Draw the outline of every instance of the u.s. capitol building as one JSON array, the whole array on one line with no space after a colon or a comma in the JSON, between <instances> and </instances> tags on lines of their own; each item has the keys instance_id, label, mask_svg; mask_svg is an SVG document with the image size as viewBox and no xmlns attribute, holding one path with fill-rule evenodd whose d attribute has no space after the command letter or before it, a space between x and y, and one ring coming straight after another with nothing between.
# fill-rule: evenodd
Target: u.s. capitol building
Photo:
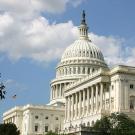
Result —
<instances>
[{"instance_id":1,"label":"u.s. capitol building","mask_svg":"<svg viewBox=\"0 0 135 135\"><path fill-rule=\"evenodd\" d=\"M22 107L18 106L13 108L9 110L3 114L3 121L6 123L11 122L15 123L20 130L22 135L31 135L44 134L51 130L56 132L69 133L74 133L78 134L81 129L81 126L87 127L91 126L99 119L104 115L108 115L114 112L122 112L126 114L130 117L135 120L135 67L132 67L121 65L116 66L110 69L106 63L104 59L103 55L100 49L95 45L88 36L88 28L85 17L85 13L83 12L80 26L78 27L80 36L74 43L68 46L63 54L60 62L56 68L56 78L51 81L51 88L50 101L48 105L40 106L42 105L37 106L33 105L27 105Z\"/></svg>"}]
</instances>

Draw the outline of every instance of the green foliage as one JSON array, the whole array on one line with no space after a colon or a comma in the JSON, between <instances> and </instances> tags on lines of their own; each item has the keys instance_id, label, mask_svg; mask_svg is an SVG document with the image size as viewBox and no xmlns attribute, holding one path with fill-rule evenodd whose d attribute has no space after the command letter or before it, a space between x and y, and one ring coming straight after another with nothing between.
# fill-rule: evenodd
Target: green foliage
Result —
<instances>
[{"instance_id":1,"label":"green foliage","mask_svg":"<svg viewBox=\"0 0 135 135\"><path fill-rule=\"evenodd\" d=\"M96 120L98 121L94 124L93 128L94 130L102 133L105 134L109 133L111 128L111 124L108 118L109 117L104 116L106 117L104 117L99 120Z\"/></svg>"},{"instance_id":2,"label":"green foliage","mask_svg":"<svg viewBox=\"0 0 135 135\"><path fill-rule=\"evenodd\" d=\"M44 135L57 135L59 134L51 131L48 131L50 132L46 132L48 133ZM65 134L60 134L63 135L67 135Z\"/></svg>"},{"instance_id":3,"label":"green foliage","mask_svg":"<svg viewBox=\"0 0 135 135\"><path fill-rule=\"evenodd\" d=\"M17 128L15 124L9 123L7 124L0 124L0 135L20 135L20 132Z\"/></svg>"},{"instance_id":4,"label":"green foliage","mask_svg":"<svg viewBox=\"0 0 135 135\"><path fill-rule=\"evenodd\" d=\"M102 134L105 135L135 135L135 121L131 120L128 116L122 113L112 113L114 114L110 114L112 115L107 117L108 116L106 116L102 118L95 123L93 127L93 130L97 131L102 135Z\"/></svg>"},{"instance_id":5,"label":"green foliage","mask_svg":"<svg viewBox=\"0 0 135 135\"><path fill-rule=\"evenodd\" d=\"M57 133L50 131L45 135L59 135Z\"/></svg>"},{"instance_id":6,"label":"green foliage","mask_svg":"<svg viewBox=\"0 0 135 135\"><path fill-rule=\"evenodd\" d=\"M5 99L6 90L5 92L4 88L5 90L5 85L2 83L0 83L0 100Z\"/></svg>"}]
</instances>

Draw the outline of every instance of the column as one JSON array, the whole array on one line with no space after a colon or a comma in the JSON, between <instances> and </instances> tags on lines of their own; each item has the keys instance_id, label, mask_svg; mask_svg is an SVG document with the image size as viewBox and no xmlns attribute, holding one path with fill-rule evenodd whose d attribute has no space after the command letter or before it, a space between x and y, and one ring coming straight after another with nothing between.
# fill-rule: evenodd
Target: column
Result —
<instances>
[{"instance_id":1,"label":"column","mask_svg":"<svg viewBox=\"0 0 135 135\"><path fill-rule=\"evenodd\" d=\"M79 93L79 117L81 117L81 105L82 107L81 103L82 105L81 98L81 90Z\"/></svg>"},{"instance_id":2,"label":"column","mask_svg":"<svg viewBox=\"0 0 135 135\"><path fill-rule=\"evenodd\" d=\"M84 117L85 113L85 99L86 95L85 97L86 92L85 94L85 88L83 91L83 114L82 114Z\"/></svg>"},{"instance_id":3,"label":"column","mask_svg":"<svg viewBox=\"0 0 135 135\"><path fill-rule=\"evenodd\" d=\"M88 67L85 67L85 74L88 74Z\"/></svg>"},{"instance_id":4,"label":"column","mask_svg":"<svg viewBox=\"0 0 135 135\"><path fill-rule=\"evenodd\" d=\"M76 74L78 74L78 67L76 67Z\"/></svg>"},{"instance_id":5,"label":"column","mask_svg":"<svg viewBox=\"0 0 135 135\"><path fill-rule=\"evenodd\" d=\"M93 114L94 108L94 87L92 85L91 90L91 110Z\"/></svg>"},{"instance_id":6,"label":"column","mask_svg":"<svg viewBox=\"0 0 135 135\"><path fill-rule=\"evenodd\" d=\"M71 117L71 97L69 95L68 100L68 121L70 121Z\"/></svg>"},{"instance_id":7,"label":"column","mask_svg":"<svg viewBox=\"0 0 135 135\"><path fill-rule=\"evenodd\" d=\"M105 82L104 94L104 108L106 111L106 89L107 87Z\"/></svg>"},{"instance_id":8,"label":"column","mask_svg":"<svg viewBox=\"0 0 135 135\"><path fill-rule=\"evenodd\" d=\"M88 86L87 91L87 116L89 114L90 106L90 88Z\"/></svg>"},{"instance_id":9,"label":"column","mask_svg":"<svg viewBox=\"0 0 135 135\"><path fill-rule=\"evenodd\" d=\"M68 98L66 96L65 100L66 98L65 105L65 123L67 120L67 115L68 111L67 113L68 109Z\"/></svg>"},{"instance_id":10,"label":"column","mask_svg":"<svg viewBox=\"0 0 135 135\"><path fill-rule=\"evenodd\" d=\"M64 97L64 90L66 87L66 83L64 83L63 86L62 96Z\"/></svg>"},{"instance_id":11,"label":"column","mask_svg":"<svg viewBox=\"0 0 135 135\"><path fill-rule=\"evenodd\" d=\"M28 129L29 127L29 132L32 133L33 131L32 132L33 128L33 124L32 126L33 122L33 114L31 113L29 113L29 125Z\"/></svg>"},{"instance_id":12,"label":"column","mask_svg":"<svg viewBox=\"0 0 135 135\"><path fill-rule=\"evenodd\" d=\"M61 94L62 89L61 85L63 84L59 84L59 97L61 97Z\"/></svg>"},{"instance_id":13,"label":"column","mask_svg":"<svg viewBox=\"0 0 135 135\"><path fill-rule=\"evenodd\" d=\"M58 89L58 84L56 84L55 96L56 99L58 96L58 91L57 93Z\"/></svg>"},{"instance_id":14,"label":"column","mask_svg":"<svg viewBox=\"0 0 135 135\"><path fill-rule=\"evenodd\" d=\"M83 67L80 67L80 74L83 74Z\"/></svg>"},{"instance_id":15,"label":"column","mask_svg":"<svg viewBox=\"0 0 135 135\"><path fill-rule=\"evenodd\" d=\"M72 108L71 113L71 120L73 120L74 116L74 94L72 94L71 99L72 106L71 110Z\"/></svg>"},{"instance_id":16,"label":"column","mask_svg":"<svg viewBox=\"0 0 135 135\"><path fill-rule=\"evenodd\" d=\"M50 96L50 100L54 99L53 98L53 94L52 96L53 92L53 86L51 86Z\"/></svg>"},{"instance_id":17,"label":"column","mask_svg":"<svg viewBox=\"0 0 135 135\"><path fill-rule=\"evenodd\" d=\"M111 113L111 85L109 84L108 83L109 87L108 85L109 93L109 110Z\"/></svg>"},{"instance_id":18,"label":"column","mask_svg":"<svg viewBox=\"0 0 135 135\"><path fill-rule=\"evenodd\" d=\"M116 111L120 112L119 111L120 99L119 90L120 92L119 81L120 83L119 79L117 79L116 84Z\"/></svg>"},{"instance_id":19,"label":"column","mask_svg":"<svg viewBox=\"0 0 135 135\"><path fill-rule=\"evenodd\" d=\"M128 86L128 82L126 80L125 85L125 89L124 87L125 91L125 98L124 96L125 104L125 109L128 110L129 108L129 97Z\"/></svg>"},{"instance_id":20,"label":"column","mask_svg":"<svg viewBox=\"0 0 135 135\"><path fill-rule=\"evenodd\" d=\"M95 101L96 105L96 109L95 107L97 113L98 109L98 84L96 84L96 94L95 99L96 103Z\"/></svg>"},{"instance_id":21,"label":"column","mask_svg":"<svg viewBox=\"0 0 135 135\"><path fill-rule=\"evenodd\" d=\"M103 83L100 83L100 109L102 112L103 106Z\"/></svg>"},{"instance_id":22,"label":"column","mask_svg":"<svg viewBox=\"0 0 135 135\"><path fill-rule=\"evenodd\" d=\"M75 93L75 103L76 101L75 110L75 116L77 119L78 113L78 93Z\"/></svg>"},{"instance_id":23,"label":"column","mask_svg":"<svg viewBox=\"0 0 135 135\"><path fill-rule=\"evenodd\" d=\"M55 100L56 94L56 86L54 84L54 94L53 92L54 95L53 96Z\"/></svg>"}]
</instances>

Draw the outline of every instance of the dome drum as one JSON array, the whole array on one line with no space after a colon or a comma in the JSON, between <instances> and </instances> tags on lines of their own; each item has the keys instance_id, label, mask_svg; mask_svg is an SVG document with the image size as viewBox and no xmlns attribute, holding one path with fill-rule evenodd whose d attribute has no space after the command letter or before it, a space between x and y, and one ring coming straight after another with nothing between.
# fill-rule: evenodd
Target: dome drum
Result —
<instances>
[{"instance_id":1,"label":"dome drum","mask_svg":"<svg viewBox=\"0 0 135 135\"><path fill-rule=\"evenodd\" d=\"M80 65L76 65L64 66L57 68L56 77L57 78L61 78L73 76L81 76L82 78L82 74L84 76L91 74L99 69L100 68L96 65L87 65L89 64L83 65L84 64Z\"/></svg>"}]
</instances>

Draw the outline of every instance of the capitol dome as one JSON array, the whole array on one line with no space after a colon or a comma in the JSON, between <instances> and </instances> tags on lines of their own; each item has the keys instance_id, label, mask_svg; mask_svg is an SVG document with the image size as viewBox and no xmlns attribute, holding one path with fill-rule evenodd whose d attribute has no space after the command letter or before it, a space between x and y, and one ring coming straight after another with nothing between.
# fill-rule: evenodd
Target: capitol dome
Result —
<instances>
[{"instance_id":1,"label":"capitol dome","mask_svg":"<svg viewBox=\"0 0 135 135\"><path fill-rule=\"evenodd\" d=\"M104 59L102 53L99 48L95 45L89 40L84 39L81 39L77 40L66 49L62 56L61 61L62 62L64 62L72 60L78 60L76 59L83 60L81 59L86 60L91 60L102 62L104 63Z\"/></svg>"},{"instance_id":2,"label":"capitol dome","mask_svg":"<svg viewBox=\"0 0 135 135\"><path fill-rule=\"evenodd\" d=\"M72 44L67 47L63 54L59 63L56 68L56 78L51 81L52 96L50 104L56 105L60 105L65 103L64 94L64 88L69 85L79 80L95 73L100 69L103 68L108 68L106 63L105 63L103 55L99 48L95 45L92 42L89 38L88 35L88 28L85 19L85 12L83 11L82 17L81 24L79 27L79 32L80 36L78 40L77 40Z\"/></svg>"},{"instance_id":3,"label":"capitol dome","mask_svg":"<svg viewBox=\"0 0 135 135\"><path fill-rule=\"evenodd\" d=\"M77 40L72 44L68 46L70 47L67 47L62 56L60 63L60 65L74 63L80 63L78 62L85 63L91 63L106 67L107 66L104 60L103 54L102 53L98 47L92 43L93 42L89 39L88 34L88 29L85 19L85 12L83 12L82 16L81 25L79 27L79 32L80 36L78 40Z\"/></svg>"}]
</instances>

